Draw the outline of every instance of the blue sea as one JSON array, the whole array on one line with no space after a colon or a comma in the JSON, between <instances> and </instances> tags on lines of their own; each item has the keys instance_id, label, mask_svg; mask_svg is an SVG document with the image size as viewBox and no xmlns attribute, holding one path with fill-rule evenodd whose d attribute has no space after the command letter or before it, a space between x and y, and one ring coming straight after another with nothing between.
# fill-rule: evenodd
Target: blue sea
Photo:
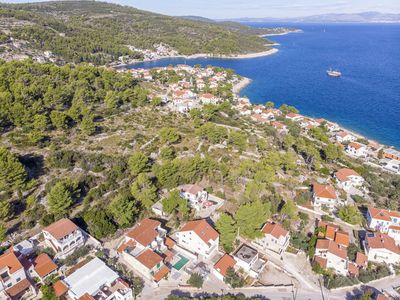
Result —
<instances>
[{"instance_id":1,"label":"blue sea","mask_svg":"<svg viewBox=\"0 0 400 300\"><path fill-rule=\"evenodd\" d=\"M183 63L191 65L200 64L204 66L210 64L234 69L238 74L252 79L252 84L242 90L241 94L250 98L253 103L264 103L271 100L278 106L284 103L295 106L302 114L314 117L322 117L337 122L342 126L382 143L400 148L400 25L390 24L283 24L258 23L249 25L260 27L288 26L302 29L303 33L296 33L280 36L272 36L268 39L280 44L278 53L270 56L241 60L204 58L198 59L167 59L137 64L133 66L148 68ZM330 68L339 69L343 74L341 78L330 78L325 71Z\"/></svg>"}]
</instances>

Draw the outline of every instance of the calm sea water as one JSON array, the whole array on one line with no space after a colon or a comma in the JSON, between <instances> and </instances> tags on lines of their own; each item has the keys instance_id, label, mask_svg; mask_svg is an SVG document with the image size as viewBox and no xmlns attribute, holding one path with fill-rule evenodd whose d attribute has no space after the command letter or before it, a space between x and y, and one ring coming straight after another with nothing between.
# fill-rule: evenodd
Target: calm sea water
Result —
<instances>
[{"instance_id":1,"label":"calm sea water","mask_svg":"<svg viewBox=\"0 0 400 300\"><path fill-rule=\"evenodd\" d=\"M278 105L285 103L293 105L306 115L326 118L377 141L400 148L400 25L369 25L363 24L353 25L283 24L250 24L257 27L290 26L302 29L304 33L295 33L287 35L270 37L270 39L280 44L278 54L259 58L238 60L226 59L167 59L137 64L133 66L149 68L181 63L206 65L210 64L234 69L238 73L253 80L251 84L240 93L244 96L248 96L253 103L263 103L273 101ZM331 67L339 69L343 75L340 79L326 76L326 70Z\"/></svg>"}]
</instances>

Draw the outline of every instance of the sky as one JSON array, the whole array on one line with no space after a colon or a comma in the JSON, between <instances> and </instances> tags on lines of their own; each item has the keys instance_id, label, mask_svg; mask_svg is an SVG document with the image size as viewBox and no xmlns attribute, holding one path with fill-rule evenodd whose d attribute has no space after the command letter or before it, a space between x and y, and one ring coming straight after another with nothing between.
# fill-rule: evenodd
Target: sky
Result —
<instances>
[{"instance_id":1,"label":"sky","mask_svg":"<svg viewBox=\"0 0 400 300\"><path fill-rule=\"evenodd\" d=\"M105 0L108 2L118 3L135 7L141 9L175 16L190 15L201 16L216 19L250 17L295 17L329 13L350 13L370 11L377 11L385 13L400 13L400 0ZM1 2L29 2L25 0L0 0Z\"/></svg>"}]
</instances>

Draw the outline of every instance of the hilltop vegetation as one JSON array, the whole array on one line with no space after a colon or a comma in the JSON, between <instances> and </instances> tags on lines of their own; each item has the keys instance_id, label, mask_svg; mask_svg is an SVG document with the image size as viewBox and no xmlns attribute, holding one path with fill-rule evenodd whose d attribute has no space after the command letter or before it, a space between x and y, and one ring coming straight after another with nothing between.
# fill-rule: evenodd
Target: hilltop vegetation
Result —
<instances>
[{"instance_id":1,"label":"hilltop vegetation","mask_svg":"<svg viewBox=\"0 0 400 300\"><path fill-rule=\"evenodd\" d=\"M182 19L143 11L130 7L101 2L89 1L62 1L58 2L47 2L24 4L0 4L0 41L6 41L11 37L20 41L26 41L31 48L43 51L50 51L67 62L89 62L99 65L115 61L121 56L127 56L140 58L140 53L130 50L128 45L138 48L153 49L155 44L163 43L168 45L184 55L199 53L230 55L264 51L265 45L268 41L255 35L250 31L246 32L233 27L215 23Z\"/></svg>"}]
</instances>

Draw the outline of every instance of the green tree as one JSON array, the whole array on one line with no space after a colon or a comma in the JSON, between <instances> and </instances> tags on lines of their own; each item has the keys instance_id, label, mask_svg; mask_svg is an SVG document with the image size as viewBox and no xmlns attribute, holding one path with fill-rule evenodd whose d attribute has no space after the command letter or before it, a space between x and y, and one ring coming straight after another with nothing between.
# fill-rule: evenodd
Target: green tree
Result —
<instances>
[{"instance_id":1,"label":"green tree","mask_svg":"<svg viewBox=\"0 0 400 300\"><path fill-rule=\"evenodd\" d=\"M343 156L343 151L341 147L340 146L330 143L323 149L325 156L326 160L331 161L333 161Z\"/></svg>"},{"instance_id":2,"label":"green tree","mask_svg":"<svg viewBox=\"0 0 400 300\"><path fill-rule=\"evenodd\" d=\"M349 205L346 205L341 207L340 206L338 214L339 218L348 223L353 224L360 224L362 221L362 216L357 207Z\"/></svg>"},{"instance_id":3,"label":"green tree","mask_svg":"<svg viewBox=\"0 0 400 300\"><path fill-rule=\"evenodd\" d=\"M43 132L47 129L48 123L47 117L44 115L38 114L34 116L33 124L33 128L38 131Z\"/></svg>"},{"instance_id":4,"label":"green tree","mask_svg":"<svg viewBox=\"0 0 400 300\"><path fill-rule=\"evenodd\" d=\"M244 286L245 282L245 280L239 275L238 275L232 267L231 267L227 269L226 274L224 278L224 282L228 284L233 288L239 288Z\"/></svg>"},{"instance_id":5,"label":"green tree","mask_svg":"<svg viewBox=\"0 0 400 300\"><path fill-rule=\"evenodd\" d=\"M294 220L296 220L298 219L297 208L296 204L292 199L291 201L290 199L286 201L282 208L280 212L284 217L284 219L287 218Z\"/></svg>"},{"instance_id":6,"label":"green tree","mask_svg":"<svg viewBox=\"0 0 400 300\"><path fill-rule=\"evenodd\" d=\"M188 281L187 282L188 284L197 288L201 288L203 285L203 281L204 283L202 276L197 273L192 273Z\"/></svg>"},{"instance_id":7,"label":"green tree","mask_svg":"<svg viewBox=\"0 0 400 300\"><path fill-rule=\"evenodd\" d=\"M82 131L84 133L89 136L93 134L96 130L96 128L95 123L94 123L92 114L88 114L84 116L80 124L80 128Z\"/></svg>"},{"instance_id":8,"label":"green tree","mask_svg":"<svg viewBox=\"0 0 400 300\"><path fill-rule=\"evenodd\" d=\"M55 294L54 289L50 286L46 285L42 285L42 288L41 286L40 290L42 294L41 300L57 300L57 298Z\"/></svg>"},{"instance_id":9,"label":"green tree","mask_svg":"<svg viewBox=\"0 0 400 300\"><path fill-rule=\"evenodd\" d=\"M220 234L220 242L224 249L227 253L231 252L233 249L233 242L235 241L237 233L237 229L236 224L232 216L226 213L222 213L216 223L216 228Z\"/></svg>"},{"instance_id":10,"label":"green tree","mask_svg":"<svg viewBox=\"0 0 400 300\"><path fill-rule=\"evenodd\" d=\"M138 209L135 201L131 195L127 192L123 192L114 197L108 207L109 210L115 221L118 225L122 227L126 227L132 225L138 213Z\"/></svg>"},{"instance_id":11,"label":"green tree","mask_svg":"<svg viewBox=\"0 0 400 300\"><path fill-rule=\"evenodd\" d=\"M171 146L167 146L162 148L161 148L160 152L160 156L162 160L171 160L175 158L176 157L176 153L174 148Z\"/></svg>"},{"instance_id":12,"label":"green tree","mask_svg":"<svg viewBox=\"0 0 400 300\"><path fill-rule=\"evenodd\" d=\"M116 230L116 226L112 222L110 218L104 210L100 209L93 209L88 211L84 215L84 220L88 227L89 232L97 239L101 239L109 235L114 233Z\"/></svg>"},{"instance_id":13,"label":"green tree","mask_svg":"<svg viewBox=\"0 0 400 300\"><path fill-rule=\"evenodd\" d=\"M0 200L0 218L1 220L5 220L9 218L11 214L11 204L6 200Z\"/></svg>"},{"instance_id":14,"label":"green tree","mask_svg":"<svg viewBox=\"0 0 400 300\"><path fill-rule=\"evenodd\" d=\"M6 225L0 222L0 243L4 241L6 239L7 233L7 227L5 226Z\"/></svg>"},{"instance_id":15,"label":"green tree","mask_svg":"<svg viewBox=\"0 0 400 300\"><path fill-rule=\"evenodd\" d=\"M141 152L134 152L131 156L128 161L128 166L130 171L133 176L136 176L143 172L145 172L149 170L149 159L146 155Z\"/></svg>"},{"instance_id":16,"label":"green tree","mask_svg":"<svg viewBox=\"0 0 400 300\"><path fill-rule=\"evenodd\" d=\"M141 203L143 207L147 208L147 209L151 207L156 201L158 197L157 193L157 189L147 174L142 173L137 176L137 177L134 183L132 184L131 189L131 193L135 199L136 199Z\"/></svg>"},{"instance_id":17,"label":"green tree","mask_svg":"<svg viewBox=\"0 0 400 300\"><path fill-rule=\"evenodd\" d=\"M164 127L160 129L159 132L160 139L162 143L168 143L172 144L178 142L180 139L181 138L179 134L175 128L165 127Z\"/></svg>"},{"instance_id":18,"label":"green tree","mask_svg":"<svg viewBox=\"0 0 400 300\"><path fill-rule=\"evenodd\" d=\"M27 177L27 173L24 167L20 162L17 157L5 148L0 146L0 191L13 191L24 188L26 183Z\"/></svg>"},{"instance_id":19,"label":"green tree","mask_svg":"<svg viewBox=\"0 0 400 300\"><path fill-rule=\"evenodd\" d=\"M238 131L231 131L230 135L229 136L229 143L233 144L235 146L240 150L242 151L246 149L247 142L247 138L246 135Z\"/></svg>"},{"instance_id":20,"label":"green tree","mask_svg":"<svg viewBox=\"0 0 400 300\"><path fill-rule=\"evenodd\" d=\"M177 210L184 216L187 216L189 212L189 208L186 200L181 197L179 191L177 190L172 190L168 196L168 197L164 198L162 202L164 212L168 213L166 214L171 214Z\"/></svg>"},{"instance_id":21,"label":"green tree","mask_svg":"<svg viewBox=\"0 0 400 300\"><path fill-rule=\"evenodd\" d=\"M275 102L269 101L267 102L266 102L265 106L267 109L271 109L274 108L275 104L273 103Z\"/></svg>"},{"instance_id":22,"label":"green tree","mask_svg":"<svg viewBox=\"0 0 400 300\"><path fill-rule=\"evenodd\" d=\"M51 189L47 197L47 203L49 207L50 212L56 215L65 215L74 202L73 197L78 192L78 188L77 183L73 182L69 180L63 180L65 181L60 181L55 184Z\"/></svg>"},{"instance_id":23,"label":"green tree","mask_svg":"<svg viewBox=\"0 0 400 300\"><path fill-rule=\"evenodd\" d=\"M270 216L270 203L263 203L260 201L255 201L255 202L247 204L240 206L235 215L235 218L239 229L239 233L245 237L252 239L262 236L260 230L262 225Z\"/></svg>"},{"instance_id":24,"label":"green tree","mask_svg":"<svg viewBox=\"0 0 400 300\"><path fill-rule=\"evenodd\" d=\"M52 111L50 114L50 116L51 122L55 128L60 129L64 129L68 128L67 123L67 116L64 112L56 111Z\"/></svg>"},{"instance_id":25,"label":"green tree","mask_svg":"<svg viewBox=\"0 0 400 300\"><path fill-rule=\"evenodd\" d=\"M354 243L350 243L347 249L347 255L349 259L349 260L354 261L355 261L357 252L360 251L358 246L355 244Z\"/></svg>"}]
</instances>

